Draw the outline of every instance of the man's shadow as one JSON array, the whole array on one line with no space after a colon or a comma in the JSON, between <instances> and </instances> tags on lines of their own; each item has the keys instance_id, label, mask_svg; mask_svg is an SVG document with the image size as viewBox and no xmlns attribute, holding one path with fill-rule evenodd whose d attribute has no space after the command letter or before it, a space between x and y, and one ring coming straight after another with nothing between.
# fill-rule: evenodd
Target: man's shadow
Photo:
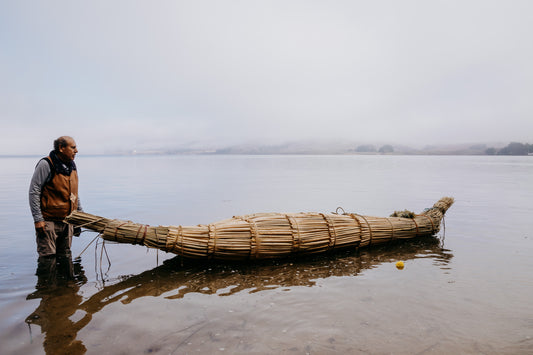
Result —
<instances>
[{"instance_id":1,"label":"man's shadow","mask_svg":"<svg viewBox=\"0 0 533 355\"><path fill-rule=\"evenodd\" d=\"M86 283L87 279L79 259L73 262L71 255L59 256L39 257L36 274L37 278L36 291L28 295L26 299L42 299L36 310L26 318L31 333L31 325L39 325L44 336L43 348L47 354L65 353L74 354L82 354L86 352L86 348L82 342L77 339L77 332L88 324L92 317L88 314L77 321L71 320L84 299L78 293L80 286Z\"/></svg>"}]
</instances>

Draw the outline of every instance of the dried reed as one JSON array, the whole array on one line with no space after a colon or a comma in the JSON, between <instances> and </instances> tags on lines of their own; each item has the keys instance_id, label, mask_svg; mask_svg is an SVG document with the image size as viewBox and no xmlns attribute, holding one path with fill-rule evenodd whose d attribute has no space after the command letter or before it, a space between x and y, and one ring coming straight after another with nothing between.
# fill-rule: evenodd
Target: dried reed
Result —
<instances>
[{"instance_id":1,"label":"dried reed","mask_svg":"<svg viewBox=\"0 0 533 355\"><path fill-rule=\"evenodd\" d=\"M187 258L199 259L204 258L231 260L264 259L318 253L346 248L356 248L403 239L433 235L439 231L441 221L446 211L454 202L453 198L443 197L431 208L410 218L394 217L374 217L355 214L317 213L262 213L239 216L207 225L187 226L160 226L156 227L127 221L105 218L82 212L74 212L65 219L68 223L86 228L100 233L103 239L122 243L139 244L177 254Z\"/></svg>"}]
</instances>

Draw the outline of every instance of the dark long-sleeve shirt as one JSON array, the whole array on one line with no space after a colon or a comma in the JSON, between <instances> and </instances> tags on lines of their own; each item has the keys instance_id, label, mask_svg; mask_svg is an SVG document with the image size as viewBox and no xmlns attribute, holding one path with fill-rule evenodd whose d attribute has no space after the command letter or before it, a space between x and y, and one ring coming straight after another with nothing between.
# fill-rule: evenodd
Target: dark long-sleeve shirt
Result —
<instances>
[{"instance_id":1,"label":"dark long-sleeve shirt","mask_svg":"<svg viewBox=\"0 0 533 355\"><path fill-rule=\"evenodd\" d=\"M35 169L33 176L31 180L29 191L29 200L30 208L34 221L36 222L45 221L42 215L41 206L41 196L42 190L45 184L50 180L52 176L52 172L49 163L43 159L39 161ZM81 204L78 198L78 210L82 212Z\"/></svg>"}]
</instances>

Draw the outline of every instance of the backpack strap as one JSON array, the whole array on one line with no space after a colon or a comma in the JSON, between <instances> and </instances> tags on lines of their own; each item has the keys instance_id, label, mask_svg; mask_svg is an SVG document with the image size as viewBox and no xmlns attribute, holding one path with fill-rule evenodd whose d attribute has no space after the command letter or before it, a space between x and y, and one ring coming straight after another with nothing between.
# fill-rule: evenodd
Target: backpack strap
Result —
<instances>
[{"instance_id":1,"label":"backpack strap","mask_svg":"<svg viewBox=\"0 0 533 355\"><path fill-rule=\"evenodd\" d=\"M49 178L46 182L45 184L48 184L52 179L56 172L53 164L50 157L43 157L37 164L41 163L40 162L40 161L45 160L48 164L50 168L50 173Z\"/></svg>"}]
</instances>

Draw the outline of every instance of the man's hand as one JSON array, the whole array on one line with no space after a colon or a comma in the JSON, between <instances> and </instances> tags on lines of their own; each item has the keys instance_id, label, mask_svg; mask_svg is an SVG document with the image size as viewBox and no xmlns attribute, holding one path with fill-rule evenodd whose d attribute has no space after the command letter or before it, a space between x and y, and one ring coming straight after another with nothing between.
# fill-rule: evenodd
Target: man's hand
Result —
<instances>
[{"instance_id":1,"label":"man's hand","mask_svg":"<svg viewBox=\"0 0 533 355\"><path fill-rule=\"evenodd\" d=\"M45 223L44 221L40 221L38 222L34 222L36 231L40 232L44 232L45 227Z\"/></svg>"}]
</instances>

